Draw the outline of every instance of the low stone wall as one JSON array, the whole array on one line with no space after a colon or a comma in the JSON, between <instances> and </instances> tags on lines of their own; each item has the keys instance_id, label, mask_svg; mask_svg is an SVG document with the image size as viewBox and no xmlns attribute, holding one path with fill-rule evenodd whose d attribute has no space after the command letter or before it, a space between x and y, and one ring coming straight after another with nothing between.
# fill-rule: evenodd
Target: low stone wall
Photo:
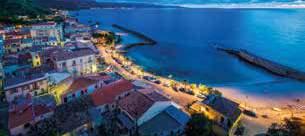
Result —
<instances>
[{"instance_id":1,"label":"low stone wall","mask_svg":"<svg viewBox=\"0 0 305 136\"><path fill-rule=\"evenodd\" d=\"M129 29L116 24L113 24L112 26L120 30L131 34L136 36L137 37L144 40L142 41L144 42L135 43L126 45L125 48L126 49L128 49L135 46L148 45L153 45L157 44L157 42L151 38L150 39L147 35L146 37L145 35L135 31Z\"/></svg>"},{"instance_id":2,"label":"low stone wall","mask_svg":"<svg viewBox=\"0 0 305 136\"><path fill-rule=\"evenodd\" d=\"M287 66L285 66L258 56L248 52L249 51L244 50L226 49L228 48L217 47L218 50L224 51L228 53L232 54L249 63L253 65L255 65L264 69L276 75L277 75L281 76L298 80L305 81L305 72L300 71Z\"/></svg>"}]
</instances>

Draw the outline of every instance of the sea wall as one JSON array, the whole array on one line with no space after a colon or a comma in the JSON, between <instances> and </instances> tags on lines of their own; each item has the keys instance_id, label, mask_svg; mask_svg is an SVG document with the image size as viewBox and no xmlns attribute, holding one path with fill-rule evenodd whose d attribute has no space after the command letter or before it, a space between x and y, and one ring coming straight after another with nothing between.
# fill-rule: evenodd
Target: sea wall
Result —
<instances>
[{"instance_id":1,"label":"sea wall","mask_svg":"<svg viewBox=\"0 0 305 136\"><path fill-rule=\"evenodd\" d=\"M148 45L153 45L157 44L157 42L151 38L141 33L137 32L133 30L131 30L122 26L115 24L112 25L113 27L125 32L133 35L143 40L143 42L129 44L125 46L125 49L128 49L135 46Z\"/></svg>"},{"instance_id":2,"label":"sea wall","mask_svg":"<svg viewBox=\"0 0 305 136\"><path fill-rule=\"evenodd\" d=\"M218 50L221 50L234 55L241 59L242 60L247 62L253 65L255 65L268 71L276 75L294 79L298 80L305 81L305 72L300 71L292 68L266 59L253 54L245 50L239 50L217 47Z\"/></svg>"}]
</instances>

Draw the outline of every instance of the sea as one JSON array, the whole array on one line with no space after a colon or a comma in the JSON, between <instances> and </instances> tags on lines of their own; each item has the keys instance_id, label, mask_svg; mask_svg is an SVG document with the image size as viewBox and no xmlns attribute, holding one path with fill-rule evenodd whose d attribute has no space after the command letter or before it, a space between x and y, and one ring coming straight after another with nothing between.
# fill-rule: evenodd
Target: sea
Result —
<instances>
[{"instance_id":1,"label":"sea","mask_svg":"<svg viewBox=\"0 0 305 136\"><path fill-rule=\"evenodd\" d=\"M249 64L231 55L216 49L214 45L220 45L224 47L236 49L244 49L252 53L270 60L293 68L305 72L305 9L299 8L123 8L119 9L95 9L74 11L70 14L77 17L80 22L87 24L94 22L100 22L100 29L105 29L114 31L118 31L111 27L112 24L117 24L142 33L155 40L157 44L153 46L138 46L130 49L126 55L146 70L160 76L168 77L170 74L174 79L181 80L185 80L191 83L198 83L206 84L213 87L222 87L235 88L246 96L258 96L268 98L296 98L301 97L305 98L305 82L295 80L277 76L255 66ZM141 40L128 35L123 38L123 44L128 44Z\"/></svg>"}]
</instances>

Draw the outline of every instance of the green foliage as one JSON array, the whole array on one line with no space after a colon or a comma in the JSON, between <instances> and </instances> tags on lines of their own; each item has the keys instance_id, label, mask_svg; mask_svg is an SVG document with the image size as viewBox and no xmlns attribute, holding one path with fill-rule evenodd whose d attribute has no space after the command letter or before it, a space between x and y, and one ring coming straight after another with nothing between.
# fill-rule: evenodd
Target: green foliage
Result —
<instances>
[{"instance_id":1,"label":"green foliage","mask_svg":"<svg viewBox=\"0 0 305 136\"><path fill-rule=\"evenodd\" d=\"M0 129L0 136L7 136L8 135L4 129Z\"/></svg>"},{"instance_id":2,"label":"green foliage","mask_svg":"<svg viewBox=\"0 0 305 136\"><path fill-rule=\"evenodd\" d=\"M96 33L92 34L93 39L94 38L105 38L106 40L106 44L109 45L115 42L116 38L115 34L112 32L110 32L107 34Z\"/></svg>"},{"instance_id":3,"label":"green foliage","mask_svg":"<svg viewBox=\"0 0 305 136\"><path fill-rule=\"evenodd\" d=\"M199 90L203 93L207 92L208 90L207 86L203 84L199 84L198 89L199 87Z\"/></svg>"},{"instance_id":4,"label":"green foliage","mask_svg":"<svg viewBox=\"0 0 305 136\"><path fill-rule=\"evenodd\" d=\"M23 23L27 22L22 19L18 18L18 16L27 16L30 18L35 18L38 16L42 16L49 13L49 10L43 9L38 6L37 6L34 4L33 4L32 0L0 0L0 22L10 23L15 24L25 24Z\"/></svg>"},{"instance_id":5,"label":"green foliage","mask_svg":"<svg viewBox=\"0 0 305 136\"><path fill-rule=\"evenodd\" d=\"M202 114L199 114L197 113L192 115L190 120L189 121L186 126L185 131L186 136L211 136L213 132L212 131L212 124L210 120Z\"/></svg>"},{"instance_id":6,"label":"green foliage","mask_svg":"<svg viewBox=\"0 0 305 136\"><path fill-rule=\"evenodd\" d=\"M270 126L267 132L267 135L270 136L304 136L305 134L305 120L302 120L298 118L289 118L291 119L286 118L283 123L279 124L280 123L275 123Z\"/></svg>"},{"instance_id":7,"label":"green foliage","mask_svg":"<svg viewBox=\"0 0 305 136\"><path fill-rule=\"evenodd\" d=\"M221 92L217 90L212 88L208 88L208 93L211 94L219 96L222 96L222 93Z\"/></svg>"}]
</instances>

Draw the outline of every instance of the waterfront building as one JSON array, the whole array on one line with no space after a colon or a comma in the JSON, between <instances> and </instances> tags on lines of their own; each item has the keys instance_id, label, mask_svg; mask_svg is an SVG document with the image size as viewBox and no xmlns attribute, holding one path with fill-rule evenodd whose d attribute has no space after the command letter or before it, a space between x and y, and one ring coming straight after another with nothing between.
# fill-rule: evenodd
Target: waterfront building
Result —
<instances>
[{"instance_id":1,"label":"waterfront building","mask_svg":"<svg viewBox=\"0 0 305 136\"><path fill-rule=\"evenodd\" d=\"M14 100L19 98L17 97L22 97L30 95L32 96L36 96L40 94L45 93L48 89L48 79L46 74L42 73L35 73L37 74L25 75L21 75L16 77L6 78L4 84L4 88L6 99L8 102L12 102Z\"/></svg>"},{"instance_id":2,"label":"waterfront building","mask_svg":"<svg viewBox=\"0 0 305 136\"><path fill-rule=\"evenodd\" d=\"M69 23L65 25L64 31L65 35L66 36L68 37L72 34L77 34L75 33L79 34L84 33L88 33L92 30L91 29L90 27L83 24L76 23L74 22L70 22L69 20Z\"/></svg>"},{"instance_id":3,"label":"waterfront building","mask_svg":"<svg viewBox=\"0 0 305 136\"><path fill-rule=\"evenodd\" d=\"M34 41L34 45L61 45L61 41L63 40L63 28L61 24L58 24L54 22L48 22L44 23L41 23L32 25L30 32L32 37Z\"/></svg>"},{"instance_id":4,"label":"waterfront building","mask_svg":"<svg viewBox=\"0 0 305 136\"><path fill-rule=\"evenodd\" d=\"M53 62L55 66L55 69L60 72L64 72L66 71L76 76L92 73L96 72L96 62L95 53L92 49L88 48L77 48L73 49L68 49L55 52L52 53L51 56Z\"/></svg>"},{"instance_id":5,"label":"waterfront building","mask_svg":"<svg viewBox=\"0 0 305 136\"><path fill-rule=\"evenodd\" d=\"M135 132L135 127L138 127L138 130L141 135L155 135L166 136L172 134L179 135L183 133L184 128L190 117L180 109L182 108L173 102L172 102L167 98L159 93L158 93L151 89L142 89L140 90L131 92L124 97L120 98L117 102L118 106L122 111L119 117L120 122L122 122L123 126L131 132ZM134 126L130 126L131 123Z\"/></svg>"},{"instance_id":6,"label":"waterfront building","mask_svg":"<svg viewBox=\"0 0 305 136\"><path fill-rule=\"evenodd\" d=\"M242 113L239 107L239 104L221 96L215 95L208 95L206 99L201 102L197 102L192 105L190 108L196 112L202 113L217 124L214 128L215 128L215 132L220 135L228 135L232 134L232 130L235 129L242 115Z\"/></svg>"}]
</instances>

